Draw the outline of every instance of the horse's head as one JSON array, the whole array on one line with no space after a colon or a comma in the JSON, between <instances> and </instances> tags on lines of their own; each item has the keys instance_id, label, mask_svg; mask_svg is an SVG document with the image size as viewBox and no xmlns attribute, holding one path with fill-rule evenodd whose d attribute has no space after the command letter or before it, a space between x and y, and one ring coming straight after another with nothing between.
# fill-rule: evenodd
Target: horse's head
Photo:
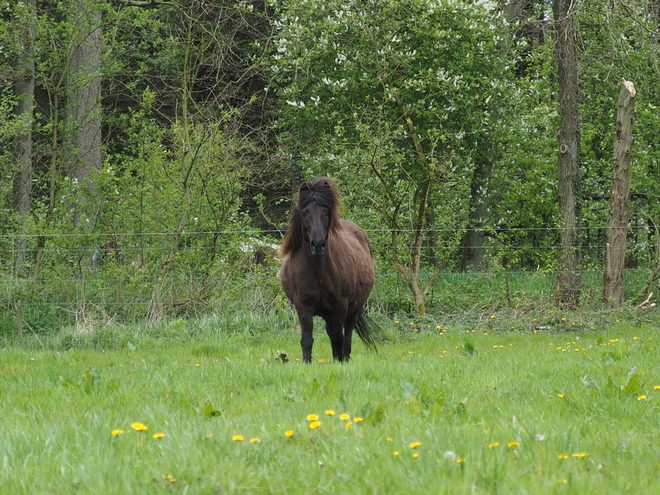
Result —
<instances>
[{"instance_id":1,"label":"horse's head","mask_svg":"<svg viewBox=\"0 0 660 495\"><path fill-rule=\"evenodd\" d=\"M300 187L299 195L297 203L289 222L289 231L282 247L282 254L286 255L290 252L296 252L306 243L309 247L312 255L321 256L326 252L329 233L336 229L339 223L339 213L341 206L341 202L336 184L331 178L319 177L310 182L304 182Z\"/></svg>"},{"instance_id":2,"label":"horse's head","mask_svg":"<svg viewBox=\"0 0 660 495\"><path fill-rule=\"evenodd\" d=\"M329 226L330 213L327 208L314 201L313 201L300 211L302 219L303 230L312 255L319 256L323 255L326 251Z\"/></svg>"}]
</instances>

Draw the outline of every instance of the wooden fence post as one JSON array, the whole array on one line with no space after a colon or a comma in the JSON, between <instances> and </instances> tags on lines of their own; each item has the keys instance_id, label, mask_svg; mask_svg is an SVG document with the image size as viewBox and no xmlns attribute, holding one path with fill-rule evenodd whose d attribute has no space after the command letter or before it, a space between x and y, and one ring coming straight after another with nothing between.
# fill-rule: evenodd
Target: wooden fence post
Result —
<instances>
[{"instance_id":1,"label":"wooden fence post","mask_svg":"<svg viewBox=\"0 0 660 495\"><path fill-rule=\"evenodd\" d=\"M612 192L607 233L606 257L604 274L603 301L611 307L618 307L624 302L623 272L625 261L627 228L629 208L629 198L632 162L634 103L636 91L632 82L623 80L620 85L616 122L616 134L614 144L614 166Z\"/></svg>"}]
</instances>

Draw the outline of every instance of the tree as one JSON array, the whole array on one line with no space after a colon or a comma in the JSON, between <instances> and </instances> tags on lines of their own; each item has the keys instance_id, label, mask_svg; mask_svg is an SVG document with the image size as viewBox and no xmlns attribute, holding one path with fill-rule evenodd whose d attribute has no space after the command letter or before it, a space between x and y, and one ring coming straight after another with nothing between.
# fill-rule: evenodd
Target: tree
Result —
<instances>
[{"instance_id":1,"label":"tree","mask_svg":"<svg viewBox=\"0 0 660 495\"><path fill-rule=\"evenodd\" d=\"M71 54L67 75L67 105L68 151L66 159L67 167L66 174L74 183L83 188L93 190L90 180L92 170L100 170L102 166L101 138L101 62L102 14L99 6L94 0L73 0L69 12L72 29ZM79 227L81 220L80 203L86 195L80 194L74 206L73 227ZM85 228L90 229L94 218L87 217Z\"/></svg>"},{"instance_id":2,"label":"tree","mask_svg":"<svg viewBox=\"0 0 660 495\"><path fill-rule=\"evenodd\" d=\"M563 307L576 307L579 303L581 288L580 259L580 249L581 229L579 157L580 132L578 90L578 60L575 42L577 30L574 22L576 3L572 0L554 0L553 7L556 34L555 49L558 69L560 126L558 131L559 151L557 160L559 209L561 218L560 235L560 253L557 280L557 303Z\"/></svg>"},{"instance_id":3,"label":"tree","mask_svg":"<svg viewBox=\"0 0 660 495\"><path fill-rule=\"evenodd\" d=\"M17 60L17 69L14 84L14 90L16 98L16 105L14 110L18 124L18 129L13 156L16 166L13 175L13 205L17 214L18 222L18 233L22 235L17 237L14 247L14 270L19 275L23 275L26 268L27 256L27 242L23 236L26 232L26 225L31 204L32 178L32 137L35 79L35 62L34 57L36 0L20 0L18 6L21 31L20 42L21 48Z\"/></svg>"}]
</instances>

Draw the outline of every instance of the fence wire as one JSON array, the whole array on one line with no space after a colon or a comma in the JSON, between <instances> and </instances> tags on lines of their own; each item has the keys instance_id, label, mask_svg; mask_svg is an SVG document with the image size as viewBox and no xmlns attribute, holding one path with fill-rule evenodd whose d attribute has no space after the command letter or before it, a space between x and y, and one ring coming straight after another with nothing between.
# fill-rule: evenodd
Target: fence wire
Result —
<instances>
[{"instance_id":1,"label":"fence wire","mask_svg":"<svg viewBox=\"0 0 660 495\"><path fill-rule=\"evenodd\" d=\"M278 247L283 235L281 231L228 230L220 232L187 232L176 234L164 232L25 235L3 236L0 246L0 303L5 310L0 319L0 333L16 331L17 305L25 323L34 331L43 331L85 320L123 322L170 317L193 317L207 314L247 311L288 311L288 304L276 277L280 264ZM472 309L487 311L544 304L555 296L559 229L551 228L484 229L484 243L479 248L480 264L465 271L460 265L461 256L470 251L457 242L465 231L450 229L436 229L424 231L428 242L422 249L423 267L419 275L422 287L427 288L426 305L428 311L447 313ZM388 314L407 314L415 310L407 281L406 260L411 247L405 244L391 245L392 230L368 230L374 248L377 280L368 305L372 310ZM657 240L652 230L631 227L628 232L627 259L624 281L626 300L632 302L646 298L650 292L657 292L660 267ZM583 253L581 272L582 286L581 305L598 305L602 297L603 263L606 247L606 227L589 228L588 242L576 249ZM545 236L535 243L515 243L516 235L523 237L539 233ZM401 238L411 231L396 231Z\"/></svg>"}]
</instances>

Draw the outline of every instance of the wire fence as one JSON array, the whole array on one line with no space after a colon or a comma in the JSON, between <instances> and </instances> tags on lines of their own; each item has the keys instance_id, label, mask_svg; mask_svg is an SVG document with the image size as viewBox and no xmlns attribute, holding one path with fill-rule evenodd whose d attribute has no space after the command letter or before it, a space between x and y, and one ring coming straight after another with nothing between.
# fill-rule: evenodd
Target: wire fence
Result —
<instances>
[{"instance_id":1,"label":"wire fence","mask_svg":"<svg viewBox=\"0 0 660 495\"><path fill-rule=\"evenodd\" d=\"M4 236L0 244L0 305L5 308L0 320L0 334L15 332L22 323L36 333L63 326L110 322L123 323L167 317L186 318L215 313L288 311L288 302L280 288L277 274L280 264L278 248L283 233L228 230L223 232L62 234L42 236ZM460 259L466 251L459 243L463 231L437 229L425 232L426 242L422 251L423 267L420 274L421 286L427 288L426 307L429 312L492 311L550 304L555 296L559 229L488 229L479 250L480 263L477 269L461 270ZM373 230L368 232L374 248L377 279L369 304L371 310L391 315L413 313L415 308L406 278L406 260L411 248L405 243L407 231ZM630 228L627 261L624 277L625 297L631 303L645 300L652 291L657 293L659 266L657 240L652 231ZM581 305L597 306L602 298L603 262L606 247L604 227L598 227L583 237L589 241L579 249L583 253ZM393 233L402 243L392 243Z\"/></svg>"}]
</instances>

